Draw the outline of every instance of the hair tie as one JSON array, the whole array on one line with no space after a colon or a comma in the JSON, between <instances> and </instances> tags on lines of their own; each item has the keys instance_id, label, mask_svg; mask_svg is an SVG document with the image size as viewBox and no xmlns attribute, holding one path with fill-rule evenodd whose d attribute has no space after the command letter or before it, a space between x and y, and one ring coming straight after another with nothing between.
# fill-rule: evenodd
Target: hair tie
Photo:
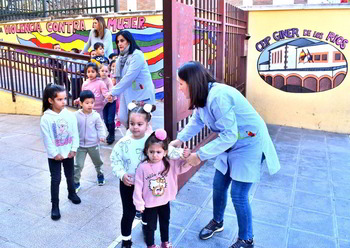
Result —
<instances>
[{"instance_id":1,"label":"hair tie","mask_svg":"<svg viewBox=\"0 0 350 248\"><path fill-rule=\"evenodd\" d=\"M155 137L160 140L163 141L167 138L167 134L165 130L163 129L157 129L155 132Z\"/></svg>"},{"instance_id":2,"label":"hair tie","mask_svg":"<svg viewBox=\"0 0 350 248\"><path fill-rule=\"evenodd\" d=\"M144 111L148 113L151 113L153 106L150 104L145 104L143 107Z\"/></svg>"},{"instance_id":3,"label":"hair tie","mask_svg":"<svg viewBox=\"0 0 350 248\"><path fill-rule=\"evenodd\" d=\"M128 110L130 111L137 107L137 106L134 102L130 102L128 105Z\"/></svg>"}]
</instances>

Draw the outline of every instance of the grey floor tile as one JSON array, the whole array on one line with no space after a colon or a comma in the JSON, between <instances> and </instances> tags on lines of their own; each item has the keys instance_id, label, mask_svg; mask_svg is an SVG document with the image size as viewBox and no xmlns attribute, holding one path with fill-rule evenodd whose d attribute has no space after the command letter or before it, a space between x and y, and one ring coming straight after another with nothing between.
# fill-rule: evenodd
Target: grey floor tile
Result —
<instances>
[{"instance_id":1,"label":"grey floor tile","mask_svg":"<svg viewBox=\"0 0 350 248\"><path fill-rule=\"evenodd\" d=\"M60 244L60 247L72 247L73 244L75 248L85 248L87 247L92 248L96 248L107 247L112 243L111 240L102 238L94 235L91 235L88 233L87 233L80 230L74 232L74 235L70 235L65 238Z\"/></svg>"},{"instance_id":2,"label":"grey floor tile","mask_svg":"<svg viewBox=\"0 0 350 248\"><path fill-rule=\"evenodd\" d=\"M299 148L300 147L291 145L283 144L277 144L279 143L275 144L275 148L278 154L279 155L286 154L284 153L289 154L294 156L297 155L299 152Z\"/></svg>"},{"instance_id":3,"label":"grey floor tile","mask_svg":"<svg viewBox=\"0 0 350 248\"><path fill-rule=\"evenodd\" d=\"M291 201L292 191L291 189L285 189L263 184L260 183L254 196L255 199L258 199L271 202L272 203L278 203L289 206Z\"/></svg>"},{"instance_id":4,"label":"grey floor tile","mask_svg":"<svg viewBox=\"0 0 350 248\"><path fill-rule=\"evenodd\" d=\"M183 236L175 246L174 248L179 248L200 247L213 248L224 247L228 247L232 243L226 239L222 239L215 236L207 240L200 240L198 236L199 233L190 231L186 231Z\"/></svg>"},{"instance_id":5,"label":"grey floor tile","mask_svg":"<svg viewBox=\"0 0 350 248\"><path fill-rule=\"evenodd\" d=\"M23 248L23 246L21 246L15 243L9 242L4 242L6 243L2 243L0 244L2 248Z\"/></svg>"},{"instance_id":6,"label":"grey floor tile","mask_svg":"<svg viewBox=\"0 0 350 248\"><path fill-rule=\"evenodd\" d=\"M334 236L333 227L333 220L332 215L328 215L309 211L300 209L293 209L292 217L291 222L291 227L297 229L313 232L313 233L326 235L332 237Z\"/></svg>"},{"instance_id":7,"label":"grey floor tile","mask_svg":"<svg viewBox=\"0 0 350 248\"><path fill-rule=\"evenodd\" d=\"M223 238L228 240L230 241L234 236L238 229L237 222L237 218L234 216L225 215L224 218L224 229L222 232L215 234L215 237ZM209 222L213 217L212 213L213 212L205 209L203 209L196 218L193 222L191 226L189 228L190 231L196 232L200 232L202 228L204 228Z\"/></svg>"},{"instance_id":8,"label":"grey floor tile","mask_svg":"<svg viewBox=\"0 0 350 248\"><path fill-rule=\"evenodd\" d=\"M305 232L298 230L290 229L289 234L287 248L335 248L337 247L334 239L327 237L315 234L313 234Z\"/></svg>"},{"instance_id":9,"label":"grey floor tile","mask_svg":"<svg viewBox=\"0 0 350 248\"><path fill-rule=\"evenodd\" d=\"M312 167L317 168L328 169L328 164L329 164L327 159L324 159L313 157L301 155L299 158L299 166L306 167Z\"/></svg>"},{"instance_id":10,"label":"grey floor tile","mask_svg":"<svg viewBox=\"0 0 350 248\"><path fill-rule=\"evenodd\" d=\"M208 201L207 200L210 196L211 190L206 188L195 186L192 184L185 184L181 189L178 194L177 197L177 201L186 203L198 206L202 206L204 202Z\"/></svg>"},{"instance_id":11,"label":"grey floor tile","mask_svg":"<svg viewBox=\"0 0 350 248\"><path fill-rule=\"evenodd\" d=\"M93 186L88 190L79 194L82 200L90 203L93 204L97 202L100 205L106 207L110 206L120 198L119 193L118 195L119 191L117 188L110 185L106 184L103 186L97 186L95 183L95 186Z\"/></svg>"},{"instance_id":12,"label":"grey floor tile","mask_svg":"<svg viewBox=\"0 0 350 248\"><path fill-rule=\"evenodd\" d=\"M43 217L42 217L17 208L13 207L7 211L1 213L0 216L0 223L10 226L17 226L19 225L30 226L34 225L40 221Z\"/></svg>"},{"instance_id":13,"label":"grey floor tile","mask_svg":"<svg viewBox=\"0 0 350 248\"><path fill-rule=\"evenodd\" d=\"M303 131L303 129L294 127L286 126L281 126L279 134L280 133L287 133L291 135L302 135Z\"/></svg>"},{"instance_id":14,"label":"grey floor tile","mask_svg":"<svg viewBox=\"0 0 350 248\"><path fill-rule=\"evenodd\" d=\"M288 219L289 213L289 207L285 206L257 200L254 199L251 204L253 219L256 220L263 221L268 223L281 225L283 226L287 226Z\"/></svg>"},{"instance_id":15,"label":"grey floor tile","mask_svg":"<svg viewBox=\"0 0 350 248\"><path fill-rule=\"evenodd\" d=\"M328 170L326 169L317 168L305 166L299 166L298 171L298 175L312 179L322 180L323 181L328 180Z\"/></svg>"},{"instance_id":16,"label":"grey floor tile","mask_svg":"<svg viewBox=\"0 0 350 248\"><path fill-rule=\"evenodd\" d=\"M278 170L278 174L290 176L294 176L296 174L297 170L297 164L295 163L283 162L282 164L281 162L281 167L279 171Z\"/></svg>"},{"instance_id":17,"label":"grey floor tile","mask_svg":"<svg viewBox=\"0 0 350 248\"><path fill-rule=\"evenodd\" d=\"M269 175L269 173L265 172L264 172L261 178L261 181L262 183L278 187L283 188L291 189L293 186L293 180L294 180L293 176L289 176L280 174L278 173L273 175Z\"/></svg>"},{"instance_id":18,"label":"grey floor tile","mask_svg":"<svg viewBox=\"0 0 350 248\"><path fill-rule=\"evenodd\" d=\"M281 164L288 163L292 164L296 164L298 161L298 154L281 153L277 155L279 156L278 157Z\"/></svg>"},{"instance_id":19,"label":"grey floor tile","mask_svg":"<svg viewBox=\"0 0 350 248\"><path fill-rule=\"evenodd\" d=\"M341 216L345 217L350 218L350 200L336 199L335 200L335 212L337 216Z\"/></svg>"},{"instance_id":20,"label":"grey floor tile","mask_svg":"<svg viewBox=\"0 0 350 248\"><path fill-rule=\"evenodd\" d=\"M328 153L324 150L318 150L312 147L309 147L301 149L300 154L300 156L304 157L308 157L317 158L323 160L324 160L328 159L327 154ZM321 145L320 143L315 145L317 147L322 147L322 143Z\"/></svg>"},{"instance_id":21,"label":"grey floor tile","mask_svg":"<svg viewBox=\"0 0 350 248\"><path fill-rule=\"evenodd\" d=\"M348 161L342 158L337 158L339 159L331 159L330 161L330 165L332 170L339 170L347 172L350 172L350 160Z\"/></svg>"},{"instance_id":22,"label":"grey floor tile","mask_svg":"<svg viewBox=\"0 0 350 248\"><path fill-rule=\"evenodd\" d=\"M202 173L197 173L193 175L187 183L190 183L196 186L198 186L206 188L210 190L212 189L214 175L210 173L210 174L203 173L201 172Z\"/></svg>"},{"instance_id":23,"label":"grey floor tile","mask_svg":"<svg viewBox=\"0 0 350 248\"><path fill-rule=\"evenodd\" d=\"M336 181L341 182L345 184L350 184L350 171L334 170L332 170L332 177L333 181Z\"/></svg>"},{"instance_id":24,"label":"grey floor tile","mask_svg":"<svg viewBox=\"0 0 350 248\"><path fill-rule=\"evenodd\" d=\"M329 158L332 159L337 159L342 158L343 160L350 161L350 155L349 151L350 147L347 149L343 149L332 152L331 150L329 153Z\"/></svg>"},{"instance_id":25,"label":"grey floor tile","mask_svg":"<svg viewBox=\"0 0 350 248\"><path fill-rule=\"evenodd\" d=\"M346 184L342 184L345 182L337 181L336 182L333 187L334 189L334 194L335 198L343 198L349 200L350 200L350 185Z\"/></svg>"},{"instance_id":26,"label":"grey floor tile","mask_svg":"<svg viewBox=\"0 0 350 248\"><path fill-rule=\"evenodd\" d=\"M183 228L187 227L196 217L199 209L197 206L186 204L177 201L173 201L170 203L171 207L171 212L170 223L173 225Z\"/></svg>"},{"instance_id":27,"label":"grey floor tile","mask_svg":"<svg viewBox=\"0 0 350 248\"><path fill-rule=\"evenodd\" d=\"M339 237L342 239L349 241L350 241L350 231L349 233L350 227L350 220L349 218L337 217L337 221Z\"/></svg>"},{"instance_id":28,"label":"grey floor tile","mask_svg":"<svg viewBox=\"0 0 350 248\"><path fill-rule=\"evenodd\" d=\"M339 243L339 248L350 248L350 241L348 241L340 240Z\"/></svg>"},{"instance_id":29,"label":"grey floor tile","mask_svg":"<svg viewBox=\"0 0 350 248\"><path fill-rule=\"evenodd\" d=\"M285 227L277 226L264 223L262 223L255 221L254 220L253 225L254 241L257 246L265 247L284 248L287 236L287 228Z\"/></svg>"},{"instance_id":30,"label":"grey floor tile","mask_svg":"<svg viewBox=\"0 0 350 248\"><path fill-rule=\"evenodd\" d=\"M323 196L297 191L295 194L294 202L293 206L298 208L302 208L304 209L317 211L329 214L333 213L332 212L331 198L329 197Z\"/></svg>"},{"instance_id":31,"label":"grey floor tile","mask_svg":"<svg viewBox=\"0 0 350 248\"><path fill-rule=\"evenodd\" d=\"M310 179L311 178L298 177L297 179L296 186L296 190L304 191L310 193L318 194L320 195L329 196L331 191L331 184L327 181L321 181Z\"/></svg>"}]
</instances>

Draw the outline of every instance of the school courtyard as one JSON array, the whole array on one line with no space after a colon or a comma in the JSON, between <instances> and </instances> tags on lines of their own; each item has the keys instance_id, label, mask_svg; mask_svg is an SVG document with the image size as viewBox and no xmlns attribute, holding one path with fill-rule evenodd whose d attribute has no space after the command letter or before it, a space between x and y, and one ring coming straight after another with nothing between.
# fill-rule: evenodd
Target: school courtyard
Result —
<instances>
[{"instance_id":1,"label":"school courtyard","mask_svg":"<svg viewBox=\"0 0 350 248\"><path fill-rule=\"evenodd\" d=\"M111 172L109 157L112 146L102 145L102 154L105 164L106 185L100 187L96 185L96 173L89 158L82 175L82 190L78 193L82 200L81 205L75 205L68 201L64 175L61 184L60 199L61 219L53 222L50 217L50 178L45 150L41 140L39 127L40 117L0 114L0 248L109 248L120 247L120 222L122 214L118 180ZM254 185L251 192L254 231L256 248L350 248L350 140L349 135L272 125L268 125L269 130L278 152L282 168L276 175L270 176L264 167L261 177L261 182ZM212 191L211 186L214 174L213 161L208 161L201 168L185 185L180 191L176 200L171 203L171 218L170 237L175 248L227 248L237 237L236 215L230 200L226 211L224 231L206 241L201 241L198 237L199 232L212 217ZM143 241L140 222L136 221L132 234L135 248L146 247ZM153 128L162 127L163 119L162 103L158 102L158 109L153 118ZM125 130L118 130L116 136L121 137ZM159 245L159 233L157 233L157 242Z\"/></svg>"}]
</instances>

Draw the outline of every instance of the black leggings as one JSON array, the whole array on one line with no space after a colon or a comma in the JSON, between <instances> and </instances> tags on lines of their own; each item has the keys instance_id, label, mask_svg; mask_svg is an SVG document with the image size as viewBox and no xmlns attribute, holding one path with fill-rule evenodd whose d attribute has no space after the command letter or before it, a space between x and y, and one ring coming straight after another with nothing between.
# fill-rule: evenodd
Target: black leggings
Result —
<instances>
[{"instance_id":1,"label":"black leggings","mask_svg":"<svg viewBox=\"0 0 350 248\"><path fill-rule=\"evenodd\" d=\"M75 192L74 181L74 159L72 158L68 158L61 160L63 161L58 161L49 158L48 160L51 177L51 200L54 204L59 202L59 187L61 180L61 164L63 164L64 172L66 178L68 191L72 193Z\"/></svg>"},{"instance_id":2,"label":"black leggings","mask_svg":"<svg viewBox=\"0 0 350 248\"><path fill-rule=\"evenodd\" d=\"M147 223L144 227L143 229L145 237L146 245L151 247L154 243L154 234L157 227L157 217L159 216L160 233L162 242L168 242L169 240L169 232L170 210L170 206L169 201L167 204L159 206L152 208L146 208L142 216L143 222Z\"/></svg>"},{"instance_id":3,"label":"black leggings","mask_svg":"<svg viewBox=\"0 0 350 248\"><path fill-rule=\"evenodd\" d=\"M126 186L121 180L120 183L120 194L122 202L123 211L123 215L121 221L121 232L122 236L127 237L131 235L132 228L132 224L136 214L136 209L133 203L133 198L134 186Z\"/></svg>"}]
</instances>

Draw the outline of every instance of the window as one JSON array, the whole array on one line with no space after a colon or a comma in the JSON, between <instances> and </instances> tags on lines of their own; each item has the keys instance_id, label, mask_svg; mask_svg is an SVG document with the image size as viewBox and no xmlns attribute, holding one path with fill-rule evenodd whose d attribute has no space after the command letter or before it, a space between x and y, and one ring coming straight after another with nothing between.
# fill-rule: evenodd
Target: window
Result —
<instances>
[{"instance_id":1,"label":"window","mask_svg":"<svg viewBox=\"0 0 350 248\"><path fill-rule=\"evenodd\" d=\"M326 54L322 54L322 59L323 61L327 61L328 59L328 55Z\"/></svg>"},{"instance_id":2,"label":"window","mask_svg":"<svg viewBox=\"0 0 350 248\"><path fill-rule=\"evenodd\" d=\"M328 53L326 52L323 52L319 53L312 53L311 58L313 62L318 63L328 63Z\"/></svg>"},{"instance_id":3,"label":"window","mask_svg":"<svg viewBox=\"0 0 350 248\"><path fill-rule=\"evenodd\" d=\"M320 61L320 55L315 55L314 58L315 61Z\"/></svg>"},{"instance_id":4,"label":"window","mask_svg":"<svg viewBox=\"0 0 350 248\"><path fill-rule=\"evenodd\" d=\"M343 54L339 52L334 52L333 55L333 62L345 62L345 58Z\"/></svg>"}]
</instances>

